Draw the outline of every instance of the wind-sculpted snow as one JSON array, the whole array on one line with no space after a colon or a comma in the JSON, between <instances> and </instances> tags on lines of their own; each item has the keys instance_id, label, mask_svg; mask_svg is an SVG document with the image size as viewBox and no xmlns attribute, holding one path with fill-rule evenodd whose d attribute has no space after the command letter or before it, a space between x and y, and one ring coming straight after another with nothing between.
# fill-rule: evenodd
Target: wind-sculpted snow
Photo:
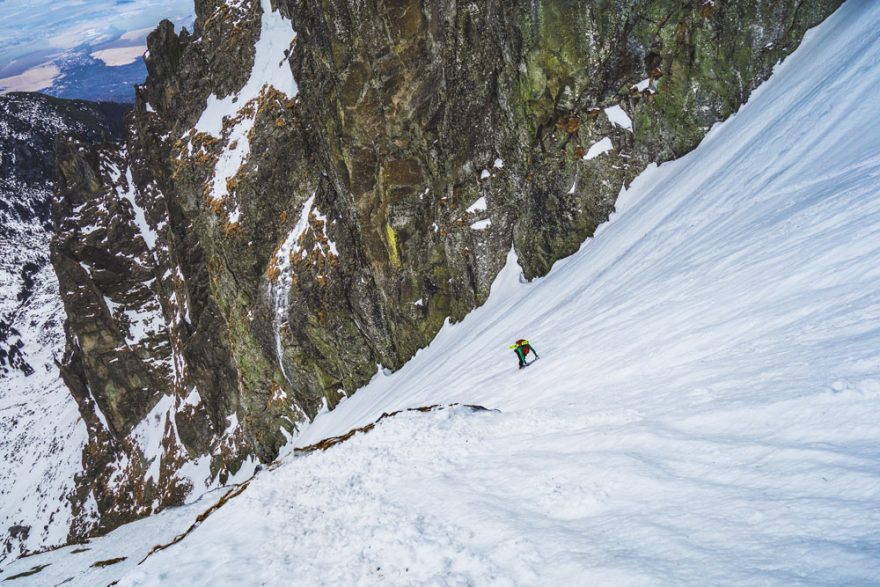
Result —
<instances>
[{"instance_id":1,"label":"wind-sculpted snow","mask_svg":"<svg viewBox=\"0 0 880 587\"><path fill-rule=\"evenodd\" d=\"M301 447L373 422L384 412L432 404L479 404L501 412L445 411L402 414L323 452L284 459L276 469L260 473L240 496L218 510L180 543L115 573L101 569L101 582L119 578L119 585L194 584L462 584L485 585L873 584L880 575L880 454L880 262L880 118L875 107L880 81L880 5L850 1L810 36L734 118L714 129L697 150L676 162L650 168L619 198L615 217L578 251L542 279L524 284L513 253L486 303L457 325L447 324L431 345L393 376L380 369L369 385L319 417L295 442ZM48 563L69 570L76 556L67 552L19 561L4 571L10 574ZM542 359L520 372L509 343L527 336ZM126 556L132 547L102 538L95 543L103 558ZM152 519L125 529L136 543L140 526L147 535ZM68 584L91 584L84 569ZM49 567L42 579L68 578Z\"/></svg>"}]
</instances>

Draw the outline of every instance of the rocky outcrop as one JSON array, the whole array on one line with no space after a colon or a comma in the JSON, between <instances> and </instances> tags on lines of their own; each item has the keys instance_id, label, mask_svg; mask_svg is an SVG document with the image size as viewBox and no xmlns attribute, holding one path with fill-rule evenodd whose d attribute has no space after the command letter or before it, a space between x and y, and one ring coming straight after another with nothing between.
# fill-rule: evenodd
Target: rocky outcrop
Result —
<instances>
[{"instance_id":1,"label":"rocky outcrop","mask_svg":"<svg viewBox=\"0 0 880 587\"><path fill-rule=\"evenodd\" d=\"M75 143L62 147L53 257L68 312L65 377L93 429L80 500L95 499L102 523L74 534L100 530L180 500L189 492L239 473L243 464L271 461L302 421L361 386L382 366L397 369L430 340L447 319L458 320L488 297L490 284L513 247L528 278L545 274L555 261L575 251L612 212L618 192L650 163L678 157L694 148L713 124L731 115L812 26L832 12L839 0L721 3L687 0L646 0L609 4L549 0L472 2L400 0L293 2L199 0L195 32L176 34L166 21L149 37L148 82L140 88L126 144L85 151ZM148 451L140 439L148 422L162 441ZM196 462L201 474L181 480L180 471ZM123 485L133 497L123 504L117 498Z\"/></svg>"}]
</instances>

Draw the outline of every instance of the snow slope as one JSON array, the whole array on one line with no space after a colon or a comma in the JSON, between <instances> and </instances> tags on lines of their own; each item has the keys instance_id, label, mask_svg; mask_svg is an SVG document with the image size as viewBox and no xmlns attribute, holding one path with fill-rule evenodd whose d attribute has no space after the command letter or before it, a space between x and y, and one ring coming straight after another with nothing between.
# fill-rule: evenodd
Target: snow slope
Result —
<instances>
[{"instance_id":1,"label":"snow slope","mask_svg":"<svg viewBox=\"0 0 880 587\"><path fill-rule=\"evenodd\" d=\"M432 345L394 375L382 374L332 412L321 414L296 442L301 446L342 433L398 408L457 402L483 405L500 411L474 412L463 408L403 413L325 452L288 456L277 470L259 473L244 493L210 517L182 543L118 572L119 585L302 585L873 584L880 582L880 198L880 112L880 3L850 1L814 32L734 118L714 129L697 150L678 161L648 170L621 196L617 215L595 237L541 280L524 284L512 253L486 305L442 331ZM541 355L539 362L520 373L508 344L527 336ZM4 575L47 563L69 569L69 554L38 555L5 569ZM33 575L46 584L65 575ZM69 585L90 583L81 573ZM116 542L119 557L130 547Z\"/></svg>"}]
</instances>

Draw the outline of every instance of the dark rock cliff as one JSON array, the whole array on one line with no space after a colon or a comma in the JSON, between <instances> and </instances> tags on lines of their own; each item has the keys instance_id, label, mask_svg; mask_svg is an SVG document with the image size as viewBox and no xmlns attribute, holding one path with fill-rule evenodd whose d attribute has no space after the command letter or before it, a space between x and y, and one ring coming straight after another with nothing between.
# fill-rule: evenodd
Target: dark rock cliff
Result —
<instances>
[{"instance_id":1,"label":"dark rock cliff","mask_svg":"<svg viewBox=\"0 0 880 587\"><path fill-rule=\"evenodd\" d=\"M75 537L178 502L205 483L224 482L248 463L270 461L303 420L369 381L379 364L396 370L431 340L446 319L459 320L488 296L490 285L513 246L527 277L544 275L555 261L574 252L612 212L618 192L650 163L678 157L696 146L712 125L733 113L780 60L798 45L806 29L826 18L840 0L808 0L720 2L696 0L427 2L415 0L242 1L199 0L195 30L177 35L166 21L149 37L148 82L140 88L126 144L94 150L72 143L59 148L59 195L54 212L59 231L52 250L68 314L65 377L93 431L79 498L84 503L94 496L101 522L73 529ZM155 427L161 443L148 451L143 441L145 425ZM188 464L200 463L201 476L179 474Z\"/></svg>"}]
</instances>

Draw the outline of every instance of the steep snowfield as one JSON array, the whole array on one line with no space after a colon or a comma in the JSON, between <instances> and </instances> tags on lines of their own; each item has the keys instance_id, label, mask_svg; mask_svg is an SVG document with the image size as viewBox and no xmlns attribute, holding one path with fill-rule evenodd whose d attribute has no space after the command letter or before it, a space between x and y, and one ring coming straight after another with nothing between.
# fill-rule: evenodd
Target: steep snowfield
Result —
<instances>
[{"instance_id":1,"label":"steep snowfield","mask_svg":"<svg viewBox=\"0 0 880 587\"><path fill-rule=\"evenodd\" d=\"M431 346L393 376L379 373L371 384L313 423L296 442L300 447L345 432L399 408L460 402L497 409L482 413L459 408L397 415L325 452L287 456L279 469L259 474L244 493L210 517L181 543L136 565L101 570L101 582L119 576L119 585L433 585L876 584L880 579L880 209L880 3L850 1L809 37L733 119L715 129L695 152L676 162L648 170L621 197L616 217L577 253L536 283L524 284L512 254L487 303L459 324L445 327ZM49 563L42 572L14 584L95 584L89 566L100 558L65 551L19 561L3 571L7 575ZM134 529L154 518L127 528L94 543L104 559L143 549ZM538 363L520 372L508 344L527 336L542 356Z\"/></svg>"}]
</instances>

